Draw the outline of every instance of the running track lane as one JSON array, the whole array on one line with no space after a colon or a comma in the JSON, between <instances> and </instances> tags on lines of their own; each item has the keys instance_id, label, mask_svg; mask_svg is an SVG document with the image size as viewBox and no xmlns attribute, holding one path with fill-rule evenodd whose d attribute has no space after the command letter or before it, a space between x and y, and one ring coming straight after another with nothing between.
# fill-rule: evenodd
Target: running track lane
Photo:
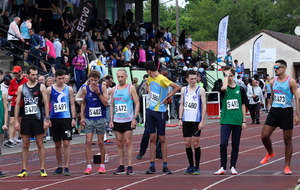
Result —
<instances>
[{"instance_id":1,"label":"running track lane","mask_svg":"<svg viewBox=\"0 0 300 190\"><path fill-rule=\"evenodd\" d=\"M7 173L7 177L2 179L1 186L11 189L42 189L81 189L85 188L96 189L163 189L202 189L206 188L217 189L286 189L295 185L298 178L299 171L293 170L299 167L299 155L296 147L299 147L300 132L298 126L294 131L294 156L292 160L291 169L294 175L290 176L283 175L284 162L282 134L281 130L276 130L272 138L276 155L267 165L260 165L259 162L265 155L265 150L262 146L260 135L262 125L254 125L248 124L248 129L243 132L241 142L239 159L237 165L237 169L241 175L233 176L229 175L221 176L214 176L213 172L220 168L219 151L219 123L211 124L206 126L201 135L201 141L202 155L201 157L200 176L187 175L181 175L188 164L185 153L185 148L181 132L180 130L167 131L168 153L168 162L169 168L175 173L172 175L165 175L161 173L162 163L161 159L156 162L157 173L154 175L146 175L145 172L149 166L149 152L147 152L143 159L133 161L135 174L134 176L119 175L117 176L112 174L118 165L117 149L115 145L106 146L108 154L112 156L109 163L106 166L107 174L101 175L96 173L98 166L93 165L93 173L89 176L82 175L86 165L84 151L84 145L78 145L72 146L71 167L71 177L50 175L56 166L56 161L54 155L54 149L47 149L47 154L46 169L49 177L45 178L40 178L38 173L39 165L38 160L34 160L28 164L29 173L29 177L20 179L14 176L20 171L22 166L20 158L20 154L5 156L1 165L2 170ZM138 151L139 143L141 135L133 136L134 150ZM31 159L36 159L36 153L30 153ZM93 147L93 153L99 152L95 145ZM134 152L134 158L136 156L138 152Z\"/></svg>"}]
</instances>

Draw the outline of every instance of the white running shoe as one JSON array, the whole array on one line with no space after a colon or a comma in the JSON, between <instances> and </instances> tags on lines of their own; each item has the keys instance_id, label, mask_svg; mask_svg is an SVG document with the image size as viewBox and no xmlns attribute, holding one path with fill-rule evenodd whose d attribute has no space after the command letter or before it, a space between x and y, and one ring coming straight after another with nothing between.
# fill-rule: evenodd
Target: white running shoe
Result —
<instances>
[{"instance_id":1,"label":"white running shoe","mask_svg":"<svg viewBox=\"0 0 300 190\"><path fill-rule=\"evenodd\" d=\"M225 175L226 174L226 170L222 169L224 168L222 167L216 172L214 172L214 175Z\"/></svg>"},{"instance_id":2,"label":"white running shoe","mask_svg":"<svg viewBox=\"0 0 300 190\"><path fill-rule=\"evenodd\" d=\"M232 175L237 175L238 173L235 168L235 167L232 166L230 170Z\"/></svg>"}]
</instances>

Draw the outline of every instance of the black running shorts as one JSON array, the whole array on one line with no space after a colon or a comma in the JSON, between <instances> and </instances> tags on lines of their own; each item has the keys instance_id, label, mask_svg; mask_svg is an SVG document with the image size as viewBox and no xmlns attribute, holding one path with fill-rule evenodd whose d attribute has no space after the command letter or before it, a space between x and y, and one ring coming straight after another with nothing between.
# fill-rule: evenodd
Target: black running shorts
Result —
<instances>
[{"instance_id":1,"label":"black running shorts","mask_svg":"<svg viewBox=\"0 0 300 190\"><path fill-rule=\"evenodd\" d=\"M26 120L22 119L21 124L21 134L24 135L29 135L44 134L43 121L41 120Z\"/></svg>"},{"instance_id":2,"label":"black running shorts","mask_svg":"<svg viewBox=\"0 0 300 190\"><path fill-rule=\"evenodd\" d=\"M191 122L183 121L183 127L182 129L183 133L183 137L193 137L191 136L199 137L201 133L201 129L200 131L198 131L198 127L200 122Z\"/></svg>"},{"instance_id":3,"label":"black running shorts","mask_svg":"<svg viewBox=\"0 0 300 190\"><path fill-rule=\"evenodd\" d=\"M288 108L277 108L271 107L271 109L266 120L265 125L268 125L274 127L279 127L284 130L292 130L293 128L293 109L292 107Z\"/></svg>"},{"instance_id":4,"label":"black running shorts","mask_svg":"<svg viewBox=\"0 0 300 190\"><path fill-rule=\"evenodd\" d=\"M72 140L72 124L71 126L72 119L70 118L61 118L59 119L51 119L52 129L53 141L56 142L63 140Z\"/></svg>"}]
</instances>

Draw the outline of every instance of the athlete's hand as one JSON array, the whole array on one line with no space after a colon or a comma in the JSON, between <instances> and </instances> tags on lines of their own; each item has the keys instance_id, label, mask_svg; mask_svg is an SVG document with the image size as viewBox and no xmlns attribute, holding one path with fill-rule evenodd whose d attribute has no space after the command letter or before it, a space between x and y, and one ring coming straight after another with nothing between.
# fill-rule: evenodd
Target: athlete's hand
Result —
<instances>
[{"instance_id":1,"label":"athlete's hand","mask_svg":"<svg viewBox=\"0 0 300 190\"><path fill-rule=\"evenodd\" d=\"M50 125L50 120L45 120L44 125L44 130L48 129Z\"/></svg>"},{"instance_id":2,"label":"athlete's hand","mask_svg":"<svg viewBox=\"0 0 300 190\"><path fill-rule=\"evenodd\" d=\"M168 98L167 96L160 104L160 105L165 104L166 106Z\"/></svg>"},{"instance_id":3,"label":"athlete's hand","mask_svg":"<svg viewBox=\"0 0 300 190\"><path fill-rule=\"evenodd\" d=\"M182 120L179 120L178 126L180 130L181 129L183 128L182 125Z\"/></svg>"},{"instance_id":4,"label":"athlete's hand","mask_svg":"<svg viewBox=\"0 0 300 190\"><path fill-rule=\"evenodd\" d=\"M20 130L20 126L18 121L15 121L15 126L14 127L16 131L19 131Z\"/></svg>"},{"instance_id":5,"label":"athlete's hand","mask_svg":"<svg viewBox=\"0 0 300 190\"><path fill-rule=\"evenodd\" d=\"M114 127L114 125L112 121L110 121L109 125L110 129L113 129Z\"/></svg>"},{"instance_id":6,"label":"athlete's hand","mask_svg":"<svg viewBox=\"0 0 300 190\"><path fill-rule=\"evenodd\" d=\"M2 128L2 130L5 130L3 131L7 130L7 126L5 125L3 125Z\"/></svg>"},{"instance_id":7,"label":"athlete's hand","mask_svg":"<svg viewBox=\"0 0 300 190\"><path fill-rule=\"evenodd\" d=\"M200 130L204 129L204 122L201 121L198 126L198 130L200 131Z\"/></svg>"},{"instance_id":8,"label":"athlete's hand","mask_svg":"<svg viewBox=\"0 0 300 190\"><path fill-rule=\"evenodd\" d=\"M245 130L246 128L246 123L243 123L242 126L242 130Z\"/></svg>"},{"instance_id":9,"label":"athlete's hand","mask_svg":"<svg viewBox=\"0 0 300 190\"><path fill-rule=\"evenodd\" d=\"M49 127L53 127L52 126L51 120L48 120L49 124Z\"/></svg>"},{"instance_id":10,"label":"athlete's hand","mask_svg":"<svg viewBox=\"0 0 300 190\"><path fill-rule=\"evenodd\" d=\"M294 124L295 126L299 124L299 115L297 113L294 118Z\"/></svg>"},{"instance_id":11,"label":"athlete's hand","mask_svg":"<svg viewBox=\"0 0 300 190\"><path fill-rule=\"evenodd\" d=\"M131 123L131 129L135 129L137 125L137 123L136 119L133 119Z\"/></svg>"},{"instance_id":12,"label":"athlete's hand","mask_svg":"<svg viewBox=\"0 0 300 190\"><path fill-rule=\"evenodd\" d=\"M97 94L100 93L100 90L98 85L91 85L92 90Z\"/></svg>"},{"instance_id":13,"label":"athlete's hand","mask_svg":"<svg viewBox=\"0 0 300 190\"><path fill-rule=\"evenodd\" d=\"M75 127L76 123L76 120L74 119L72 119L72 124L71 122L72 127Z\"/></svg>"},{"instance_id":14,"label":"athlete's hand","mask_svg":"<svg viewBox=\"0 0 300 190\"><path fill-rule=\"evenodd\" d=\"M230 71L231 70L227 70L222 72L225 72L223 73L229 75Z\"/></svg>"},{"instance_id":15,"label":"athlete's hand","mask_svg":"<svg viewBox=\"0 0 300 190\"><path fill-rule=\"evenodd\" d=\"M83 130L85 126L85 118L81 118L80 124L82 128Z\"/></svg>"}]
</instances>

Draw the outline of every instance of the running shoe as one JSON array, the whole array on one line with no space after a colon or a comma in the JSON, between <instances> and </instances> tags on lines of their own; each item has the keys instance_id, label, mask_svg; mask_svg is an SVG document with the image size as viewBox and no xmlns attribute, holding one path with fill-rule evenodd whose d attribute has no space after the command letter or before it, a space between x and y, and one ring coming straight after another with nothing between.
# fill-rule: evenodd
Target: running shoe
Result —
<instances>
[{"instance_id":1,"label":"running shoe","mask_svg":"<svg viewBox=\"0 0 300 190\"><path fill-rule=\"evenodd\" d=\"M16 176L21 177L27 177L28 174L26 170L24 169Z\"/></svg>"},{"instance_id":2,"label":"running shoe","mask_svg":"<svg viewBox=\"0 0 300 190\"><path fill-rule=\"evenodd\" d=\"M145 173L148 174L152 174L156 173L156 171L155 167L151 166L150 166L149 170Z\"/></svg>"},{"instance_id":3,"label":"running shoe","mask_svg":"<svg viewBox=\"0 0 300 190\"><path fill-rule=\"evenodd\" d=\"M61 174L63 172L62 167L59 167L51 174L56 175Z\"/></svg>"},{"instance_id":4,"label":"running shoe","mask_svg":"<svg viewBox=\"0 0 300 190\"><path fill-rule=\"evenodd\" d=\"M47 177L47 174L45 170L43 169L41 170L40 171L41 177Z\"/></svg>"},{"instance_id":5,"label":"running shoe","mask_svg":"<svg viewBox=\"0 0 300 190\"><path fill-rule=\"evenodd\" d=\"M14 146L13 142L11 142L10 140L6 142L5 141L4 145L10 148L13 148Z\"/></svg>"},{"instance_id":6,"label":"running shoe","mask_svg":"<svg viewBox=\"0 0 300 190\"><path fill-rule=\"evenodd\" d=\"M274 151L272 155L269 155L267 152L267 155L262 159L260 163L263 164L267 163L269 159L275 156L275 152Z\"/></svg>"},{"instance_id":7,"label":"running shoe","mask_svg":"<svg viewBox=\"0 0 300 190\"><path fill-rule=\"evenodd\" d=\"M5 174L1 172L3 171L0 170L0 177L5 177Z\"/></svg>"},{"instance_id":8,"label":"running shoe","mask_svg":"<svg viewBox=\"0 0 300 190\"><path fill-rule=\"evenodd\" d=\"M194 175L200 175L200 172L199 167L194 167Z\"/></svg>"},{"instance_id":9,"label":"running shoe","mask_svg":"<svg viewBox=\"0 0 300 190\"><path fill-rule=\"evenodd\" d=\"M138 160L142 159L143 155L144 154L139 153L136 158Z\"/></svg>"},{"instance_id":10,"label":"running shoe","mask_svg":"<svg viewBox=\"0 0 300 190\"><path fill-rule=\"evenodd\" d=\"M232 175L237 175L238 173L233 165L230 170Z\"/></svg>"},{"instance_id":11,"label":"running shoe","mask_svg":"<svg viewBox=\"0 0 300 190\"><path fill-rule=\"evenodd\" d=\"M70 176L70 170L67 166L64 170L64 175L66 176Z\"/></svg>"},{"instance_id":12,"label":"running shoe","mask_svg":"<svg viewBox=\"0 0 300 190\"><path fill-rule=\"evenodd\" d=\"M163 168L163 173L166 174L172 174L172 172L166 167Z\"/></svg>"},{"instance_id":13,"label":"running shoe","mask_svg":"<svg viewBox=\"0 0 300 190\"><path fill-rule=\"evenodd\" d=\"M47 137L43 137L43 143L47 143L46 138Z\"/></svg>"},{"instance_id":14,"label":"running shoe","mask_svg":"<svg viewBox=\"0 0 300 190\"><path fill-rule=\"evenodd\" d=\"M16 144L22 144L22 140L17 138L15 138L14 141Z\"/></svg>"},{"instance_id":15,"label":"running shoe","mask_svg":"<svg viewBox=\"0 0 300 190\"><path fill-rule=\"evenodd\" d=\"M92 169L88 167L84 172L85 175L87 175L91 174Z\"/></svg>"},{"instance_id":16,"label":"running shoe","mask_svg":"<svg viewBox=\"0 0 300 190\"><path fill-rule=\"evenodd\" d=\"M183 174L187 175L190 174L194 173L194 167L190 166L189 166L185 172Z\"/></svg>"},{"instance_id":17,"label":"running shoe","mask_svg":"<svg viewBox=\"0 0 300 190\"><path fill-rule=\"evenodd\" d=\"M104 144L107 145L114 143L112 142L107 139L107 140L104 141Z\"/></svg>"},{"instance_id":18,"label":"running shoe","mask_svg":"<svg viewBox=\"0 0 300 190\"><path fill-rule=\"evenodd\" d=\"M113 173L116 174L125 174L125 170L124 167L119 166L115 172Z\"/></svg>"},{"instance_id":19,"label":"running shoe","mask_svg":"<svg viewBox=\"0 0 300 190\"><path fill-rule=\"evenodd\" d=\"M111 135L112 137L112 132L111 131L108 132L110 137Z\"/></svg>"},{"instance_id":20,"label":"running shoe","mask_svg":"<svg viewBox=\"0 0 300 190\"><path fill-rule=\"evenodd\" d=\"M226 170L222 169L224 168L222 167L216 172L214 172L214 175L225 175L226 174Z\"/></svg>"},{"instance_id":21,"label":"running shoe","mask_svg":"<svg viewBox=\"0 0 300 190\"><path fill-rule=\"evenodd\" d=\"M292 175L292 171L291 173L289 166L286 166L285 170L284 171L286 175Z\"/></svg>"},{"instance_id":22,"label":"running shoe","mask_svg":"<svg viewBox=\"0 0 300 190\"><path fill-rule=\"evenodd\" d=\"M133 175L134 174L133 167L129 167L131 166L127 167L127 169L126 174L129 175Z\"/></svg>"},{"instance_id":23,"label":"running shoe","mask_svg":"<svg viewBox=\"0 0 300 190\"><path fill-rule=\"evenodd\" d=\"M101 167L100 167L98 171L99 174L105 174L106 172L105 168Z\"/></svg>"}]
</instances>

